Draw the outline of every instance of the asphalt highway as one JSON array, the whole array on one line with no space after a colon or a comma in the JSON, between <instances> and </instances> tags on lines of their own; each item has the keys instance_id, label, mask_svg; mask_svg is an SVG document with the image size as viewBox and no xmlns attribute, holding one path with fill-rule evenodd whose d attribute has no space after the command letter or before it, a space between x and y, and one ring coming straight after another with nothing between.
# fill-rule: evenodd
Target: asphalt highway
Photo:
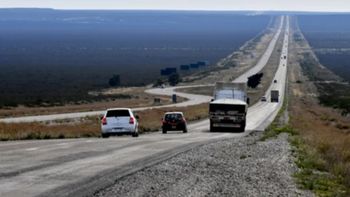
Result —
<instances>
[{"instance_id":1,"label":"asphalt highway","mask_svg":"<svg viewBox=\"0 0 350 197\"><path fill-rule=\"evenodd\" d=\"M284 16L285 22L281 21L281 25L262 58L268 60L282 31L282 24L285 25L283 49L279 66L275 76L277 83L272 82L266 94L269 101L269 90L276 89L280 91L280 103L258 102L248 110L246 131L242 133L209 133L209 120L200 121L189 125L189 133L174 132L164 135L159 132L142 135L136 139L128 136L114 137L107 139L90 138L55 140L1 142L0 147L0 197L32 196L82 196L89 195L98 190L113 184L115 179L125 176L145 167L150 166L199 145L210 141L245 136L256 130L262 130L268 126L277 114L282 105L286 85L287 61L284 57L288 55L289 18ZM56 119L59 115L65 118L99 114L102 112L83 112L85 113L64 114L51 116L29 117L3 120L7 122L21 122L37 120L47 120ZM185 102L176 104L175 106L185 106L208 102L211 97L180 93L175 93L189 99ZM148 90L150 93L171 95L175 92L174 88ZM260 60L258 64L259 68L250 72L258 72L263 68L265 60ZM246 73L242 80L251 74Z\"/></svg>"}]
</instances>

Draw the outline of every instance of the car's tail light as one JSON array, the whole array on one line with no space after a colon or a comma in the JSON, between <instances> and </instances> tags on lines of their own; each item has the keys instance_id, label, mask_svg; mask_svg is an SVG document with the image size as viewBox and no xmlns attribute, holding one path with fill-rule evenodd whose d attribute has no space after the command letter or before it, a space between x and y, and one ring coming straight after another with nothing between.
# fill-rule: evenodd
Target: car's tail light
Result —
<instances>
[{"instance_id":1,"label":"car's tail light","mask_svg":"<svg viewBox=\"0 0 350 197\"><path fill-rule=\"evenodd\" d=\"M107 118L105 117L103 117L101 121L102 125L107 125Z\"/></svg>"},{"instance_id":2,"label":"car's tail light","mask_svg":"<svg viewBox=\"0 0 350 197\"><path fill-rule=\"evenodd\" d=\"M135 119L132 117L130 117L129 122L129 124L134 124L135 123Z\"/></svg>"}]
</instances>

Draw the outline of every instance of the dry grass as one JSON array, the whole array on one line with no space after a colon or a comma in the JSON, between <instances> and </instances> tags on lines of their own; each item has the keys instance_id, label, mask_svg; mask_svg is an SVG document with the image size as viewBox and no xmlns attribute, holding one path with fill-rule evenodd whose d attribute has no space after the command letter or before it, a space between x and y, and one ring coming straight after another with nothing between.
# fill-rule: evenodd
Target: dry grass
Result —
<instances>
[{"instance_id":1,"label":"dry grass","mask_svg":"<svg viewBox=\"0 0 350 197\"><path fill-rule=\"evenodd\" d=\"M132 88L124 88L108 89L103 92L104 95L127 95L131 96L131 99L121 99L107 100L96 102L91 103L71 104L63 106L47 107L27 107L21 106L13 108L4 109L0 109L0 117L12 117L19 116L36 115L55 114L75 112L89 111L102 110L109 108L118 107L128 107L132 108L150 106L154 105L154 98L160 98L163 105L172 103L171 97L165 96L149 95L144 92L145 88L143 87L134 87ZM184 100L183 98L178 98L178 103Z\"/></svg>"},{"instance_id":2,"label":"dry grass","mask_svg":"<svg viewBox=\"0 0 350 197\"><path fill-rule=\"evenodd\" d=\"M100 130L99 121L97 117L89 117L91 118L86 118L82 120L84 122L74 123L51 124L39 123L13 123L9 124L5 123L0 123L0 140L4 141L7 140L45 139L69 138L90 137L95 137L100 136Z\"/></svg>"},{"instance_id":3,"label":"dry grass","mask_svg":"<svg viewBox=\"0 0 350 197\"><path fill-rule=\"evenodd\" d=\"M303 75L302 69L298 63L298 59L303 58L303 53L296 53L301 46L305 48L305 43L292 42L294 46L291 51L290 60L294 62L290 67L290 76L289 80L290 88L289 92L290 96L289 110L290 114L290 124L298 133L300 137L292 140L292 144L297 148L298 156L297 164L301 168L300 172L296 174L298 181L304 188L312 190L319 196L350 196L350 119L341 115L337 110L319 105L317 98L318 93L314 85L307 77Z\"/></svg>"},{"instance_id":4,"label":"dry grass","mask_svg":"<svg viewBox=\"0 0 350 197\"><path fill-rule=\"evenodd\" d=\"M4 141L9 140L17 140L40 139L74 138L87 137L100 137L100 122L99 117L87 117L79 120L68 120L45 123L14 123L8 124L4 123L0 123L0 140ZM158 131L161 126L161 119L165 112L174 111L182 111L188 121L199 120L208 117L208 103L194 106L177 108L171 108L155 109L143 111L137 113L140 117L140 124L139 128L141 133L144 132Z\"/></svg>"},{"instance_id":5,"label":"dry grass","mask_svg":"<svg viewBox=\"0 0 350 197\"><path fill-rule=\"evenodd\" d=\"M298 130L303 139L308 145L318 153L324 161L324 168L336 176L341 176L345 184L350 188L350 123L348 118L342 116L336 111L329 108L323 107L312 101L305 100L301 99L302 100L294 100L290 108L291 114L291 123L296 130Z\"/></svg>"}]
</instances>

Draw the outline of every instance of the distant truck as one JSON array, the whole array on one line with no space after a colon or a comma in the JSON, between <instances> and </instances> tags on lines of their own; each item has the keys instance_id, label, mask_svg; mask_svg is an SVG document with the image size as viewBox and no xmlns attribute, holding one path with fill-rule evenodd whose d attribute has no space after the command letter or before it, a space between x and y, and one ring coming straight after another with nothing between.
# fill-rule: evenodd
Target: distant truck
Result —
<instances>
[{"instance_id":1,"label":"distant truck","mask_svg":"<svg viewBox=\"0 0 350 197\"><path fill-rule=\"evenodd\" d=\"M271 90L271 102L279 102L279 91L277 90Z\"/></svg>"},{"instance_id":2,"label":"distant truck","mask_svg":"<svg viewBox=\"0 0 350 197\"><path fill-rule=\"evenodd\" d=\"M246 83L224 83L220 82L216 84L214 91L214 97L210 103L209 106L210 131L215 131L223 129L237 129L242 132L245 130L246 122L246 118L249 101L246 92Z\"/></svg>"}]
</instances>

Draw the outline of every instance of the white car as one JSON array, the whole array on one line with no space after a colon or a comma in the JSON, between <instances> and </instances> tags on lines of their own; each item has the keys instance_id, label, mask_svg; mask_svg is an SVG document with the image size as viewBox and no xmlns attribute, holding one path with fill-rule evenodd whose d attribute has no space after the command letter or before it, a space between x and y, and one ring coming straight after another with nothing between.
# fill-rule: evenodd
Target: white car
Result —
<instances>
[{"instance_id":1,"label":"white car","mask_svg":"<svg viewBox=\"0 0 350 197\"><path fill-rule=\"evenodd\" d=\"M108 109L104 115L101 120L101 126L102 136L103 138L107 138L111 135L131 134L134 137L138 137L139 133L138 132L138 116L134 116L134 115L131 109L127 108L115 108L113 109Z\"/></svg>"}]
</instances>

